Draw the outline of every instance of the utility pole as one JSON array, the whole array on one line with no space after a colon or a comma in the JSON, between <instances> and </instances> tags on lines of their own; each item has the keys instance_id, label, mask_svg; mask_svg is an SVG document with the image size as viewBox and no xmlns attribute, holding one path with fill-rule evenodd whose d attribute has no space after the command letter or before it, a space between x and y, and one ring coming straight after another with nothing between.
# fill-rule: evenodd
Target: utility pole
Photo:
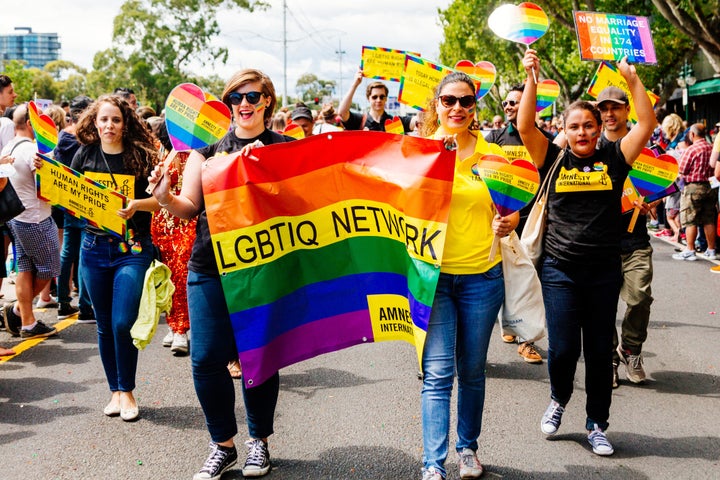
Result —
<instances>
[{"instance_id":1,"label":"utility pole","mask_svg":"<svg viewBox=\"0 0 720 480\"><path fill-rule=\"evenodd\" d=\"M339 83L338 98L339 100L343 98L342 91L343 87L342 84L342 57L346 52L342 50L341 43L341 38L342 37L338 36L338 40L339 46L335 53L339 56Z\"/></svg>"},{"instance_id":2,"label":"utility pole","mask_svg":"<svg viewBox=\"0 0 720 480\"><path fill-rule=\"evenodd\" d=\"M283 0L283 57L284 71L283 69L284 86L282 106L287 106L287 37L286 18L287 4L286 0Z\"/></svg>"}]
</instances>

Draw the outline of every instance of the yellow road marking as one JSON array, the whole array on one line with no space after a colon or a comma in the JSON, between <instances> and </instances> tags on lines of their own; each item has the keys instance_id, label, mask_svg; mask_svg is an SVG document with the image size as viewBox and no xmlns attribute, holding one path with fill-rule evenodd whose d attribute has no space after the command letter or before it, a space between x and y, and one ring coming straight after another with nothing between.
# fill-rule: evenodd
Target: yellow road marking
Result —
<instances>
[{"instance_id":1,"label":"yellow road marking","mask_svg":"<svg viewBox=\"0 0 720 480\"><path fill-rule=\"evenodd\" d=\"M44 337L40 338L31 338L23 341L19 344L13 347L5 347L10 348L15 351L14 355L0 357L0 364L6 362L19 355L23 352L39 344L47 339L53 337ZM59 332L73 324L77 321L77 313L69 318L61 320L53 325L57 330Z\"/></svg>"}]
</instances>

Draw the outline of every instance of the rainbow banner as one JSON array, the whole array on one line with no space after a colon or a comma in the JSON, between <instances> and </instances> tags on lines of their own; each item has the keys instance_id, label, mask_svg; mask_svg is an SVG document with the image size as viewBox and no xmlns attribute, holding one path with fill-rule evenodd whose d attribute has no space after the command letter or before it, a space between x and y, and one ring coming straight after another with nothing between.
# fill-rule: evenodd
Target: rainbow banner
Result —
<instances>
[{"instance_id":1,"label":"rainbow banner","mask_svg":"<svg viewBox=\"0 0 720 480\"><path fill-rule=\"evenodd\" d=\"M587 93L594 98L597 98L600 92L605 88L609 86L615 86L623 90L627 95L630 105L630 110L627 118L634 123L637 123L637 115L635 110L633 98L628 85L624 78L620 73L615 66L607 62L603 61L599 66L588 88ZM645 90L653 106L658 102L659 96L649 90Z\"/></svg>"},{"instance_id":2,"label":"rainbow banner","mask_svg":"<svg viewBox=\"0 0 720 480\"><path fill-rule=\"evenodd\" d=\"M657 61L648 19L647 17L584 11L574 11L574 19L579 46L581 59L601 61L606 60L618 61L627 55L629 63L657 64Z\"/></svg>"},{"instance_id":3,"label":"rainbow banner","mask_svg":"<svg viewBox=\"0 0 720 480\"><path fill-rule=\"evenodd\" d=\"M34 132L37 145L38 153L46 155L51 154L57 145L58 141L58 130L52 118L47 115L40 112L37 105L33 100L28 103L28 112L32 128Z\"/></svg>"},{"instance_id":4,"label":"rainbow banner","mask_svg":"<svg viewBox=\"0 0 720 480\"><path fill-rule=\"evenodd\" d=\"M204 199L216 258L247 387L259 385L283 367L325 353L368 342L402 340L415 345L420 360L442 257L455 164L455 153L444 148L442 142L410 136L389 135L383 132L343 132L309 137L303 141L272 145L252 150L258 161L240 157L238 153L211 158L203 172Z\"/></svg>"},{"instance_id":5,"label":"rainbow banner","mask_svg":"<svg viewBox=\"0 0 720 480\"><path fill-rule=\"evenodd\" d=\"M444 77L455 70L445 66L431 62L426 59L410 55L406 55L404 70L400 85L399 91L398 100L403 103L421 111L425 111L429 101L434 97L434 89Z\"/></svg>"},{"instance_id":6,"label":"rainbow banner","mask_svg":"<svg viewBox=\"0 0 720 480\"><path fill-rule=\"evenodd\" d=\"M420 53L370 46L362 46L361 61L360 67L363 71L363 76L369 78L400 82L403 73L405 62L405 56L408 54L419 57Z\"/></svg>"}]
</instances>

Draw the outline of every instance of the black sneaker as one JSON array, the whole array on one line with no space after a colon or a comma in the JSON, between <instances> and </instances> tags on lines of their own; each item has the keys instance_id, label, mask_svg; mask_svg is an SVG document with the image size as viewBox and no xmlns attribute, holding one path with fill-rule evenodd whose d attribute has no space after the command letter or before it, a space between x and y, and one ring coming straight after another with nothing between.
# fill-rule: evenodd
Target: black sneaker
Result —
<instances>
[{"instance_id":1,"label":"black sneaker","mask_svg":"<svg viewBox=\"0 0 720 480\"><path fill-rule=\"evenodd\" d=\"M266 475L270 470L271 467L267 443L259 439L253 439L245 442L245 444L248 448L248 454L242 472L244 477L258 477Z\"/></svg>"},{"instance_id":2,"label":"black sneaker","mask_svg":"<svg viewBox=\"0 0 720 480\"><path fill-rule=\"evenodd\" d=\"M96 323L96 319L94 313L94 311L90 310L90 312L84 312L80 311L76 323L81 324L94 324Z\"/></svg>"},{"instance_id":3,"label":"black sneaker","mask_svg":"<svg viewBox=\"0 0 720 480\"><path fill-rule=\"evenodd\" d=\"M198 473L193 476L193 480L218 480L225 471L236 465L238 457L236 447L222 447L214 442L210 442L211 452L204 465Z\"/></svg>"},{"instance_id":4,"label":"black sneaker","mask_svg":"<svg viewBox=\"0 0 720 480\"><path fill-rule=\"evenodd\" d=\"M41 320L37 320L35 326L31 329L26 329L22 328L20 331L20 338L37 338L48 337L57 334L57 329L53 327L50 327L44 324Z\"/></svg>"},{"instance_id":5,"label":"black sneaker","mask_svg":"<svg viewBox=\"0 0 720 480\"><path fill-rule=\"evenodd\" d=\"M4 309L5 325L6 330L13 336L16 337L20 335L20 331L22 324L22 320L20 316L14 313L13 309L15 303L14 302L5 305Z\"/></svg>"},{"instance_id":6,"label":"black sneaker","mask_svg":"<svg viewBox=\"0 0 720 480\"><path fill-rule=\"evenodd\" d=\"M65 319L78 313L79 309L73 306L69 303L61 302L59 307L57 316L58 320Z\"/></svg>"}]
</instances>

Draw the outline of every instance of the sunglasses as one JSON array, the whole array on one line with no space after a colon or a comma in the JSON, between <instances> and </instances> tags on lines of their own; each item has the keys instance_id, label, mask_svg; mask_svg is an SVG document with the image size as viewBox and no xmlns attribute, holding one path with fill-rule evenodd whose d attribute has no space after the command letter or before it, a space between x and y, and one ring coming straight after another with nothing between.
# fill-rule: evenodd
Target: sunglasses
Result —
<instances>
[{"instance_id":1,"label":"sunglasses","mask_svg":"<svg viewBox=\"0 0 720 480\"><path fill-rule=\"evenodd\" d=\"M457 97L453 95L440 95L439 99L441 103L444 107L449 108L454 107L459 101L461 108L470 108L476 104L476 97L473 95L466 95L461 97Z\"/></svg>"},{"instance_id":2,"label":"sunglasses","mask_svg":"<svg viewBox=\"0 0 720 480\"><path fill-rule=\"evenodd\" d=\"M376 99L384 100L386 97L386 95L374 95L370 97L373 100L378 100Z\"/></svg>"},{"instance_id":3,"label":"sunglasses","mask_svg":"<svg viewBox=\"0 0 720 480\"><path fill-rule=\"evenodd\" d=\"M507 107L508 105L512 107L513 107L519 104L519 101L509 100L505 100L507 101L502 101L501 104L503 108Z\"/></svg>"},{"instance_id":4,"label":"sunglasses","mask_svg":"<svg viewBox=\"0 0 720 480\"><path fill-rule=\"evenodd\" d=\"M248 103L252 105L258 104L263 94L262 92L255 91L251 91L245 93L233 92L228 95L229 102L233 105L240 105L245 97Z\"/></svg>"}]
</instances>

